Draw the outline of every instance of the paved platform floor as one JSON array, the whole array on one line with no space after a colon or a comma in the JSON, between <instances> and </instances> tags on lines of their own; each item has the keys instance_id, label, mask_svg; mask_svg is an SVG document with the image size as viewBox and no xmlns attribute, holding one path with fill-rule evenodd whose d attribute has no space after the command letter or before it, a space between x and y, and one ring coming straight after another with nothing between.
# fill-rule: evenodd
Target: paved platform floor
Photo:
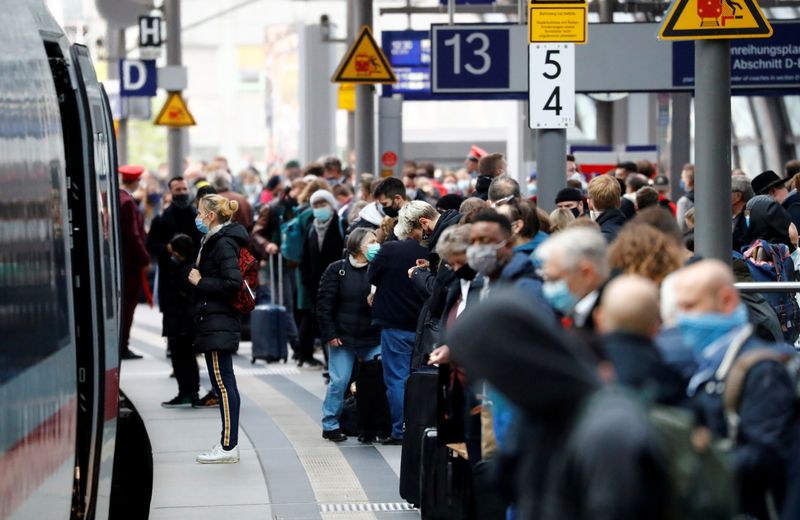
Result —
<instances>
[{"instance_id":1,"label":"paved platform floor","mask_svg":"<svg viewBox=\"0 0 800 520\"><path fill-rule=\"evenodd\" d=\"M250 364L250 343L243 343L233 361L242 400L239 439L241 459L239 464L203 465L195 463L195 455L218 442L221 424L218 409L165 409L159 404L177 395L177 384L173 378L164 340L160 335L161 316L156 309L138 306L131 336L131 349L145 356L142 360L124 361L121 370L121 387L143 419L152 444L154 469L150 519L155 520L254 520L258 519L281 520L396 520L419 519L419 513L408 506L398 495L400 448L361 444L354 438L337 445L321 438L321 404L326 389L320 370L299 369L293 364ZM198 356L203 394L210 386L204 362Z\"/></svg>"}]
</instances>

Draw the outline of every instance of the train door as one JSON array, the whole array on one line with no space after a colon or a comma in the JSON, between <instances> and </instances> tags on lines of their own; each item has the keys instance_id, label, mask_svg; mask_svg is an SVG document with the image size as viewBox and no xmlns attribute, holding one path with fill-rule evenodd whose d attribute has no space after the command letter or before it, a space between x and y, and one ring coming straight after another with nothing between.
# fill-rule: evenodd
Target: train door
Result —
<instances>
[{"instance_id":1,"label":"train door","mask_svg":"<svg viewBox=\"0 0 800 520\"><path fill-rule=\"evenodd\" d=\"M104 361L104 331L101 326L103 293L98 282L99 256L96 236L98 227L96 191L93 176L94 148L85 99L73 67L74 58L63 54L61 46L57 42L44 41L59 101L64 142L72 270L78 393L76 451L72 512L73 519L94 519L94 498L97 492L103 434L102 430Z\"/></svg>"},{"instance_id":2,"label":"train door","mask_svg":"<svg viewBox=\"0 0 800 520\"><path fill-rule=\"evenodd\" d=\"M88 49L81 45L72 45L72 54L81 90L84 94L93 151L88 189L95 191L91 209L96 226L92 228L98 249L98 269L95 275L102 296L97 310L102 311L100 325L102 329L100 374L102 413L98 417L102 434L99 445L99 469L97 481L96 518L106 518L109 510L116 432L119 380L119 340L120 286L118 262L118 197L115 140L107 97L101 85L97 80Z\"/></svg>"}]
</instances>

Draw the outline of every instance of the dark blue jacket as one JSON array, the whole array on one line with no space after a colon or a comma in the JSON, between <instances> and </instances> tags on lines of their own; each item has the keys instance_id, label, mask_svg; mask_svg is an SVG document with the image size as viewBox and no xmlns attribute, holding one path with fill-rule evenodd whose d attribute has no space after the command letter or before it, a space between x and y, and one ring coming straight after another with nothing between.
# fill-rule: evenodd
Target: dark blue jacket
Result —
<instances>
[{"instance_id":1,"label":"dark blue jacket","mask_svg":"<svg viewBox=\"0 0 800 520\"><path fill-rule=\"evenodd\" d=\"M529 255L522 253L515 253L509 262L503 269L499 279L493 283L499 285L512 285L522 290L525 294L530 296L530 301L536 310L542 312L543 319L550 320L555 320L555 314L552 308L546 301L543 296L541 279L536 275L535 268L531 260Z\"/></svg>"},{"instance_id":2,"label":"dark blue jacket","mask_svg":"<svg viewBox=\"0 0 800 520\"><path fill-rule=\"evenodd\" d=\"M619 233L622 227L625 225L626 221L625 215L618 209L613 208L603 211L596 220L596 222L600 227L601 232L609 243L613 241Z\"/></svg>"},{"instance_id":3,"label":"dark blue jacket","mask_svg":"<svg viewBox=\"0 0 800 520\"><path fill-rule=\"evenodd\" d=\"M416 330L418 319L424 300L408 277L408 270L416 264L416 259L428 259L429 251L413 239L408 239L382 243L381 249L370 264L368 274L370 283L377 287L373 302L372 315L374 322L382 328L398 329L411 332Z\"/></svg>"},{"instance_id":4,"label":"dark blue jacket","mask_svg":"<svg viewBox=\"0 0 800 520\"><path fill-rule=\"evenodd\" d=\"M783 208L789 213L792 222L800 229L800 193L793 190L790 195L785 198L782 204Z\"/></svg>"}]
</instances>

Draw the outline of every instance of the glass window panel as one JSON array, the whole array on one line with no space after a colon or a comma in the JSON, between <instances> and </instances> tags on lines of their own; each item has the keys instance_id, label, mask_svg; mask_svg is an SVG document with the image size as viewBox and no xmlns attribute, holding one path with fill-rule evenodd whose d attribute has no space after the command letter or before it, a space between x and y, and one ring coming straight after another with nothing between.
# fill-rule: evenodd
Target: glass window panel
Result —
<instances>
[{"instance_id":1,"label":"glass window panel","mask_svg":"<svg viewBox=\"0 0 800 520\"><path fill-rule=\"evenodd\" d=\"M782 97L788 118L791 131L796 139L800 134L800 96L788 96Z\"/></svg>"},{"instance_id":2,"label":"glass window panel","mask_svg":"<svg viewBox=\"0 0 800 520\"><path fill-rule=\"evenodd\" d=\"M734 166L742 169L751 177L759 173L764 170L759 146L754 144L749 144L745 145L737 145L739 164Z\"/></svg>"},{"instance_id":3,"label":"glass window panel","mask_svg":"<svg viewBox=\"0 0 800 520\"><path fill-rule=\"evenodd\" d=\"M731 109L733 132L736 139L751 137L749 138L755 138L758 136L755 123L749 102L747 97L741 96L731 97Z\"/></svg>"}]
</instances>

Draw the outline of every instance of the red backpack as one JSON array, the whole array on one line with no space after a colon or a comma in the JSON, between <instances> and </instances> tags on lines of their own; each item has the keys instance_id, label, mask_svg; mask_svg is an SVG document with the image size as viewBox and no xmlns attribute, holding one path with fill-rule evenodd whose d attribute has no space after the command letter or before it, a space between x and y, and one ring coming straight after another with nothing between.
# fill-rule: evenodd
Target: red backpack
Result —
<instances>
[{"instance_id":1,"label":"red backpack","mask_svg":"<svg viewBox=\"0 0 800 520\"><path fill-rule=\"evenodd\" d=\"M256 304L256 294L255 292L258 287L258 283L259 262L250 252L246 247L241 247L239 255L239 267L243 280L241 287L231 301L232 306L241 314L247 315L253 310Z\"/></svg>"}]
</instances>

